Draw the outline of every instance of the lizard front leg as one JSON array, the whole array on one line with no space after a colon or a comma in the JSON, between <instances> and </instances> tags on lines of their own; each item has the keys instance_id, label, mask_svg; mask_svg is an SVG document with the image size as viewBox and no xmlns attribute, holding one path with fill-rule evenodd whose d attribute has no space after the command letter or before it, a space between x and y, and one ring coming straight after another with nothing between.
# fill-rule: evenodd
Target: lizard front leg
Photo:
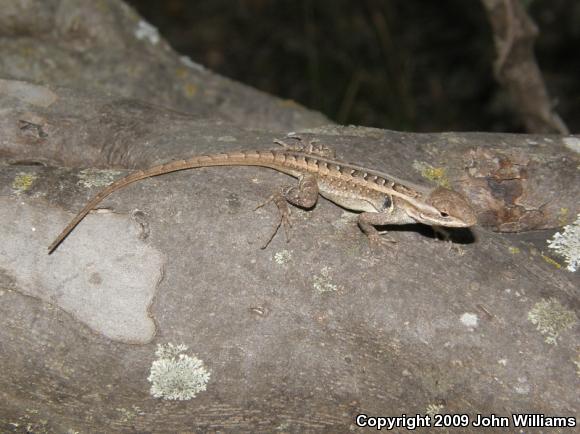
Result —
<instances>
[{"instance_id":1,"label":"lizard front leg","mask_svg":"<svg viewBox=\"0 0 580 434\"><path fill-rule=\"evenodd\" d=\"M306 174L299 178L298 186L287 186L283 187L277 192L272 195L263 203L256 208L257 209L271 202L275 204L280 214L279 219L266 243L262 246L262 250L266 248L279 230L280 226L284 227L287 241L289 238L289 233L288 228L292 226L289 218L290 214L289 203L304 209L312 208L316 204L319 193L318 184L315 176L310 174Z\"/></svg>"},{"instance_id":2,"label":"lizard front leg","mask_svg":"<svg viewBox=\"0 0 580 434\"><path fill-rule=\"evenodd\" d=\"M368 238L371 244L376 245L386 242L396 243L396 241L381 234L374 226L397 225L411 223L415 223L415 221L405 213L402 209L395 206L394 208L386 209L381 212L364 212L358 215L358 225Z\"/></svg>"}]
</instances>

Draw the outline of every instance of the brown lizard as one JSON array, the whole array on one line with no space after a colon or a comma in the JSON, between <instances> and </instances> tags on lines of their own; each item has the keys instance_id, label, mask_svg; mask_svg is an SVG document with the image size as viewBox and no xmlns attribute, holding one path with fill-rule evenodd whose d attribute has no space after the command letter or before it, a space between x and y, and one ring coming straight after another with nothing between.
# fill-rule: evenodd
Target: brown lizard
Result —
<instances>
[{"instance_id":1,"label":"brown lizard","mask_svg":"<svg viewBox=\"0 0 580 434\"><path fill-rule=\"evenodd\" d=\"M209 155L195 156L185 160L174 161L137 171L125 177L115 181L92 198L48 247L50 255L88 213L110 194L136 181L172 172L195 168L218 166L257 166L270 168L299 179L298 185L286 187L265 202L274 201L282 214L271 239L282 223L286 227L289 223L287 202L302 208L312 208L316 203L319 194L342 207L359 212L358 225L373 243L382 240L375 226L420 223L437 227L469 227L476 224L476 216L468 202L457 192L441 187L430 189L397 180L385 173L334 160L329 148L313 146L311 142L306 146L290 146L280 141L275 141L285 148L274 150L260 150L231 152Z\"/></svg>"}]
</instances>

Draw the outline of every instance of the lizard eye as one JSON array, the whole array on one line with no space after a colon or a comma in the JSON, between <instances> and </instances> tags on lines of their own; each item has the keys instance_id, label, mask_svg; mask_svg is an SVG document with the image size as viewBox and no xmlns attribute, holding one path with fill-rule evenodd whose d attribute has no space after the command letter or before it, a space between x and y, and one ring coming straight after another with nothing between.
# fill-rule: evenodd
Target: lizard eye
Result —
<instances>
[{"instance_id":1,"label":"lizard eye","mask_svg":"<svg viewBox=\"0 0 580 434\"><path fill-rule=\"evenodd\" d=\"M449 217L449 214L445 212L441 211L440 214L442 217Z\"/></svg>"}]
</instances>

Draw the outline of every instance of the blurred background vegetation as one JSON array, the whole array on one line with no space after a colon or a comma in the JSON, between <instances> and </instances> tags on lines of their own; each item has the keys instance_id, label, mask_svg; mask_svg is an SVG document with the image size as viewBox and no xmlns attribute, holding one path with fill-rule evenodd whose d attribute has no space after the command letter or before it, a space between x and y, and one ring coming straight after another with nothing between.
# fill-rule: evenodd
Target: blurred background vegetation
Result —
<instances>
[{"instance_id":1,"label":"blurred background vegetation","mask_svg":"<svg viewBox=\"0 0 580 434\"><path fill-rule=\"evenodd\" d=\"M139 13L158 29L176 50L218 73L280 97L294 100L310 108L321 111L336 122L408 131L485 131L524 132L523 127L511 108L506 93L493 78L493 65L496 55L489 23L482 5L476 0L363 0L359 1L337 0L165 0L129 0ZM541 32L536 42L536 56L556 109L572 132L579 132L580 125L580 0L522 0Z\"/></svg>"}]
</instances>

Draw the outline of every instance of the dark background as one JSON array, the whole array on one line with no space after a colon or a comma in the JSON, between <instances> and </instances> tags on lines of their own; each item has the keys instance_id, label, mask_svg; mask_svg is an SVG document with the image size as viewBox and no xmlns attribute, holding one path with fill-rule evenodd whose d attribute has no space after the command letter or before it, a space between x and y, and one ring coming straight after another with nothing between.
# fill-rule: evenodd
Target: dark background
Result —
<instances>
[{"instance_id":1,"label":"dark background","mask_svg":"<svg viewBox=\"0 0 580 434\"><path fill-rule=\"evenodd\" d=\"M242 0L238 1L130 0L131 4L168 39L175 49L216 72L270 93L297 101L306 106L320 111L341 124L353 124L409 131L487 131L524 132L522 125L511 109L507 95L496 82L493 75L493 62L496 56L490 26L480 1L451 0L363 1L333 0ZM536 43L536 54L555 108L573 133L580 129L580 84L577 78L580 71L580 3L576 0L529 0L523 2L541 31Z\"/></svg>"}]
</instances>

